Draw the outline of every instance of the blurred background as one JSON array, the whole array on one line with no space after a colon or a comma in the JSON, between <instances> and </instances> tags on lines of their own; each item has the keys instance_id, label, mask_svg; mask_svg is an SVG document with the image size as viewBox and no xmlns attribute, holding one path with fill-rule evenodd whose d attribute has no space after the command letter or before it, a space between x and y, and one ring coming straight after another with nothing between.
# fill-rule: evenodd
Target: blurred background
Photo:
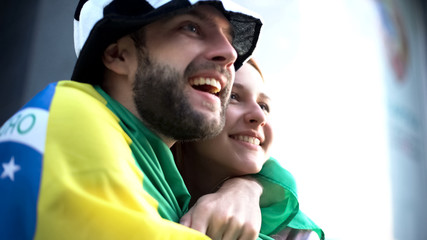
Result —
<instances>
[{"instance_id":1,"label":"blurred background","mask_svg":"<svg viewBox=\"0 0 427 240\"><path fill-rule=\"evenodd\" d=\"M328 240L374 239L427 240L427 149L427 33L426 1L422 0L326 0L322 1L306 0L235 0L242 5L260 14L265 21L259 44L254 56L259 63L270 87L273 100L273 120L275 132L275 143L273 154L296 178L302 210L323 228ZM3 46L0 62L2 69L0 73L0 125L48 83L70 78L76 58L73 46L73 16L77 1L63 0L50 1L46 0L4 0L0 12L0 46Z\"/></svg>"}]
</instances>

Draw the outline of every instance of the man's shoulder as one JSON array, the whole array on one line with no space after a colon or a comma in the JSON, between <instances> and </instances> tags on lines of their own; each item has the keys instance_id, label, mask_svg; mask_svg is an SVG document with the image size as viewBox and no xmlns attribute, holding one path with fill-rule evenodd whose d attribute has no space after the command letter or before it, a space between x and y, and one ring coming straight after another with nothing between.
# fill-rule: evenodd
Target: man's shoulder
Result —
<instances>
[{"instance_id":1,"label":"man's shoulder","mask_svg":"<svg viewBox=\"0 0 427 240\"><path fill-rule=\"evenodd\" d=\"M22 144L43 154L47 140L56 141L60 139L71 139L70 136L78 135L75 139L76 144L80 143L82 138L91 138L91 136L98 136L105 137L110 131L119 132L119 135L123 135L118 123L118 119L116 115L110 111L106 105L106 100L96 91L92 85L80 83L72 81L60 81L49 85L32 99L0 127L0 143L17 143Z\"/></svg>"},{"instance_id":2,"label":"man's shoulder","mask_svg":"<svg viewBox=\"0 0 427 240\"><path fill-rule=\"evenodd\" d=\"M46 133L50 107L55 91L57 83L52 83L34 97L18 111L5 122L0 128L0 145L4 146L5 144L15 146L21 145L40 153L44 152L45 135Z\"/></svg>"},{"instance_id":3,"label":"man's shoulder","mask_svg":"<svg viewBox=\"0 0 427 240\"><path fill-rule=\"evenodd\" d=\"M123 136L123 130L119 124L119 119L116 114L111 111L107 106L107 102L92 85L71 81L62 81L58 82L49 112L49 130L53 133L63 134L66 131L68 135L73 136L77 134L76 137L81 136L92 138L106 137L103 141L109 141L109 137L113 131Z\"/></svg>"},{"instance_id":4,"label":"man's shoulder","mask_svg":"<svg viewBox=\"0 0 427 240\"><path fill-rule=\"evenodd\" d=\"M99 107L104 105L108 102L95 90L94 85L72 81L60 81L56 83L55 94L53 100L59 104L64 104L65 106L72 107L76 106L83 109L86 108L90 108Z\"/></svg>"},{"instance_id":5,"label":"man's shoulder","mask_svg":"<svg viewBox=\"0 0 427 240\"><path fill-rule=\"evenodd\" d=\"M60 119L68 122L71 124L91 124L111 120L117 122L117 118L115 114L112 113L106 105L107 101L100 95L92 85L73 81L61 81L57 83L54 96L49 111L51 116L51 120Z\"/></svg>"},{"instance_id":6,"label":"man's shoulder","mask_svg":"<svg viewBox=\"0 0 427 240\"><path fill-rule=\"evenodd\" d=\"M21 108L15 115L22 111L26 111L29 109L40 109L41 111L45 111L50 112L55 103L55 107L59 107L63 108L69 112L75 109L76 106L79 109L98 107L106 104L106 100L98 93L92 85L68 80L65 80L56 82L50 84L41 91L36 95Z\"/></svg>"}]
</instances>

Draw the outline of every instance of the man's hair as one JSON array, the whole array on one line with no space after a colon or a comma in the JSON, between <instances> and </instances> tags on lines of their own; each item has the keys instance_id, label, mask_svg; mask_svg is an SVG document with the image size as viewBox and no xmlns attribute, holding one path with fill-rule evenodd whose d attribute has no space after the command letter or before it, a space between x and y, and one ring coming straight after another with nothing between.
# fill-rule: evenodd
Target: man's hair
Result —
<instances>
[{"instance_id":1,"label":"man's hair","mask_svg":"<svg viewBox=\"0 0 427 240\"><path fill-rule=\"evenodd\" d=\"M134 41L134 44L137 49L144 47L145 47L145 28L142 28L130 34L130 38Z\"/></svg>"}]
</instances>

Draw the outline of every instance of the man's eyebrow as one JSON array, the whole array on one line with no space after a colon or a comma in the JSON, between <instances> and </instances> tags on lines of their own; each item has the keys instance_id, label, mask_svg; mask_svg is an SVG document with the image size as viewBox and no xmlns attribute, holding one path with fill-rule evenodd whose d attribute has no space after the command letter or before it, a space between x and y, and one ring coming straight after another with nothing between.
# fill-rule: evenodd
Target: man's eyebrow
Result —
<instances>
[{"instance_id":1,"label":"man's eyebrow","mask_svg":"<svg viewBox=\"0 0 427 240\"><path fill-rule=\"evenodd\" d=\"M192 9L183 14L185 14L190 15L197 18L202 21L207 23L212 26L216 26L214 18L208 15L204 14L196 9ZM227 20L229 23L228 27L224 27L221 29L231 37L231 40L234 39L234 30L231 24L227 18Z\"/></svg>"},{"instance_id":2,"label":"man's eyebrow","mask_svg":"<svg viewBox=\"0 0 427 240\"><path fill-rule=\"evenodd\" d=\"M233 88L242 89L244 88L243 84L238 83L234 83L233 86Z\"/></svg>"}]
</instances>

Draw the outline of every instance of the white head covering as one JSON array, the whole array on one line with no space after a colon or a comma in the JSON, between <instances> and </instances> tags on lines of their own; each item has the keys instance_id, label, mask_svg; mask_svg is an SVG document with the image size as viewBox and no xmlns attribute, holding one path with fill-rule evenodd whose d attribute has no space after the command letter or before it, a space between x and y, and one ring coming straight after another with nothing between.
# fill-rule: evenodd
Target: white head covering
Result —
<instances>
[{"instance_id":1,"label":"white head covering","mask_svg":"<svg viewBox=\"0 0 427 240\"><path fill-rule=\"evenodd\" d=\"M120 38L137 30L143 26L156 20L176 10L187 8L201 2L212 5L223 13L233 27L234 33L233 45L237 52L238 57L235 63L236 70L250 57L257 43L262 23L259 17L255 14L229 0L150 0L80 0L74 16L74 40L75 50L78 57L73 73L72 80L91 83L99 83L100 79L94 79L96 75L91 74L102 66L101 59L101 55L107 46Z\"/></svg>"}]
</instances>

